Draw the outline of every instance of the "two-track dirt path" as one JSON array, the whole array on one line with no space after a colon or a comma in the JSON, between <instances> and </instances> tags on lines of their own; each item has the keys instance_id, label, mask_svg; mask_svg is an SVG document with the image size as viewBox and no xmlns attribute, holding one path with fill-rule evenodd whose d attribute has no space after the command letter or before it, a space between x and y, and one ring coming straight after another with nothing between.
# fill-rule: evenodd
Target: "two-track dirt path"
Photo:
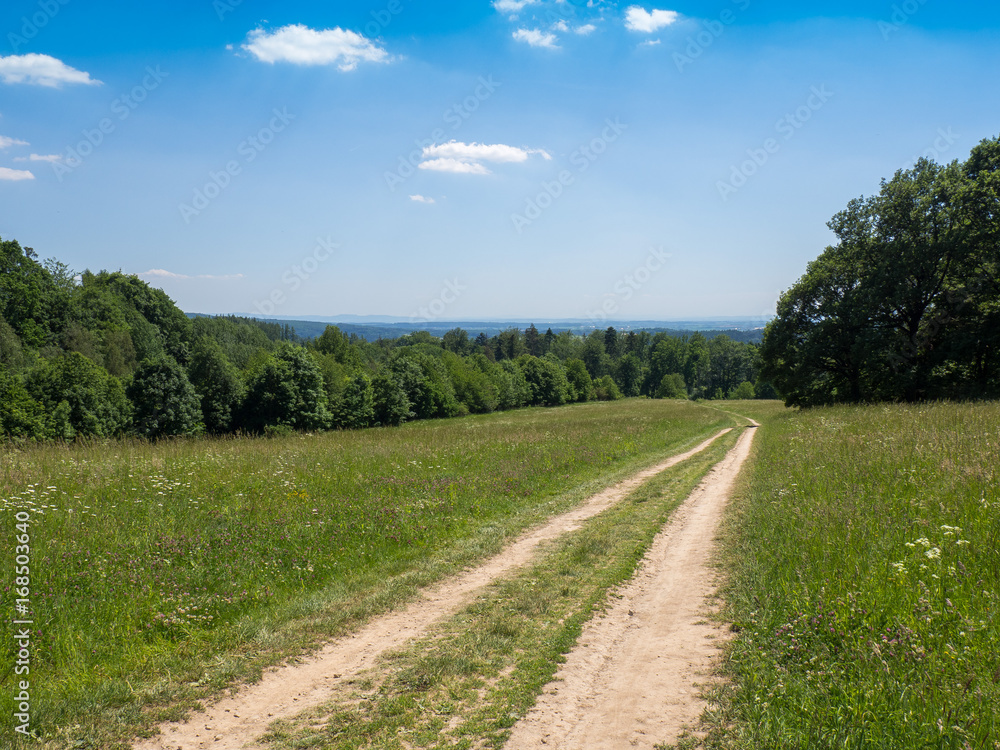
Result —
<instances>
[{"instance_id":1,"label":"two-track dirt path","mask_svg":"<svg viewBox=\"0 0 1000 750\"><path fill-rule=\"evenodd\" d=\"M515 728L505 750L548 748L602 750L649 747L676 740L685 728L696 724L705 705L699 697L698 683L707 681L719 651L720 627L705 620L715 585L711 564L715 533L738 473L748 455L756 429L747 429L729 455L709 473L656 538L637 575L617 592L619 596L604 615L590 622L564 664L530 713Z\"/></svg>"},{"instance_id":2,"label":"two-track dirt path","mask_svg":"<svg viewBox=\"0 0 1000 750\"><path fill-rule=\"evenodd\" d=\"M261 681L215 703L183 722L163 724L159 736L135 743L134 750L237 750L255 742L273 721L293 716L328 699L337 681L352 679L360 673L375 666L380 656L426 634L434 624L454 615L473 601L477 593L496 579L529 562L540 545L578 528L583 523L621 500L644 481L706 449L717 439L731 431L727 429L683 454L674 456L602 491L572 510L551 519L520 537L502 552L479 566L423 591L417 599L404 609L376 618L351 635L332 642L302 663L280 667L266 672Z\"/></svg>"}]
</instances>

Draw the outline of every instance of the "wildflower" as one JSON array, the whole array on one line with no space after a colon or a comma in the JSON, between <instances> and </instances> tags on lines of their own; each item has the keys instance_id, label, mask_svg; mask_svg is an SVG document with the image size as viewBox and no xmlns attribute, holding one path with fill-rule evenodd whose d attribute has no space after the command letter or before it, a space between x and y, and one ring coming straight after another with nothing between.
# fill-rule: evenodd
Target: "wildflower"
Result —
<instances>
[{"instance_id":1,"label":"wildflower","mask_svg":"<svg viewBox=\"0 0 1000 750\"><path fill-rule=\"evenodd\" d=\"M925 552L925 556L929 559L939 559L941 555L941 550L936 547L930 549Z\"/></svg>"},{"instance_id":2,"label":"wildflower","mask_svg":"<svg viewBox=\"0 0 1000 750\"><path fill-rule=\"evenodd\" d=\"M895 568L897 574L902 575L906 573L905 563L901 562L894 562L891 567Z\"/></svg>"},{"instance_id":3,"label":"wildflower","mask_svg":"<svg viewBox=\"0 0 1000 750\"><path fill-rule=\"evenodd\" d=\"M961 546L965 546L971 543L967 540L961 540L961 539L956 541L957 545Z\"/></svg>"}]
</instances>

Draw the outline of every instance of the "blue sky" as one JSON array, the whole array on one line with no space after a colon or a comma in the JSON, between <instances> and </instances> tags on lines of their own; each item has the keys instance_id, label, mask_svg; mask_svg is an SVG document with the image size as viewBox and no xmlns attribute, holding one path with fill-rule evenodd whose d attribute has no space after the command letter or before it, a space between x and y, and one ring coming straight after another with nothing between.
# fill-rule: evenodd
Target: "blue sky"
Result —
<instances>
[{"instance_id":1,"label":"blue sky","mask_svg":"<svg viewBox=\"0 0 1000 750\"><path fill-rule=\"evenodd\" d=\"M979 140L1000 134L1000 6L965 2L773 2L734 0L641 3L571 0L284 2L189 0L121 4L70 0L8 0L0 13L0 234L79 269L119 269L161 286L187 311L298 315L381 314L430 319L519 318L669 319L770 315L777 297L833 239L824 224L852 198L877 191L880 180L924 153L943 161L963 159Z\"/></svg>"}]
</instances>

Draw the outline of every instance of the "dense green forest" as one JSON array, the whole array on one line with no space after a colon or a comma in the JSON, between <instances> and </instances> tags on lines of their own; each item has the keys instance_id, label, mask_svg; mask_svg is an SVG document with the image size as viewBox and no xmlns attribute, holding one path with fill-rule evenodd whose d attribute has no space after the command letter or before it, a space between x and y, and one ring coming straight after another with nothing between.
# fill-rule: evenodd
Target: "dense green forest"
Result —
<instances>
[{"instance_id":1,"label":"dense green forest","mask_svg":"<svg viewBox=\"0 0 1000 750\"><path fill-rule=\"evenodd\" d=\"M474 338L458 327L437 338L426 331L370 342L329 325L319 337L303 342L288 325L230 316L188 318L162 290L152 288L136 277L114 272L76 274L60 261L39 261L34 250L13 241L0 241L0 436L25 439L55 439L132 434L152 438L203 433L270 433L294 430L347 429L518 408L627 397L675 398L774 397L773 389L758 380L758 347L720 335L709 339L697 333L681 337L643 332L621 333L613 327L584 336L568 332L511 329Z\"/></svg>"},{"instance_id":2,"label":"dense green forest","mask_svg":"<svg viewBox=\"0 0 1000 750\"><path fill-rule=\"evenodd\" d=\"M943 165L924 159L885 182L876 196L854 200L828 224L839 240L809 266L807 272L779 301L776 319L767 326L762 346L763 376L781 392L789 405L806 406L840 403L1000 398L1000 137L983 141L972 150L967 161Z\"/></svg>"}]
</instances>

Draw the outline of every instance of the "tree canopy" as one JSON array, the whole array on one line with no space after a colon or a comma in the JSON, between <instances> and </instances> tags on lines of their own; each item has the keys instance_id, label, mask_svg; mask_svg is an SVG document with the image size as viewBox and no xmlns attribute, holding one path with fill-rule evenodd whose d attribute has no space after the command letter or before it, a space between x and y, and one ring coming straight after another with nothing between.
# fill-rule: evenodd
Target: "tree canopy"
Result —
<instances>
[{"instance_id":1,"label":"tree canopy","mask_svg":"<svg viewBox=\"0 0 1000 750\"><path fill-rule=\"evenodd\" d=\"M806 406L840 403L990 397L1000 395L1000 294L998 271L1000 254L1000 139L992 139L975 146L967 162L941 166L927 159L883 182L879 194L854 200L828 224L839 240L808 266L806 274L780 298L776 318L767 327L761 349L763 378L774 385L789 405Z\"/></svg>"}]
</instances>

